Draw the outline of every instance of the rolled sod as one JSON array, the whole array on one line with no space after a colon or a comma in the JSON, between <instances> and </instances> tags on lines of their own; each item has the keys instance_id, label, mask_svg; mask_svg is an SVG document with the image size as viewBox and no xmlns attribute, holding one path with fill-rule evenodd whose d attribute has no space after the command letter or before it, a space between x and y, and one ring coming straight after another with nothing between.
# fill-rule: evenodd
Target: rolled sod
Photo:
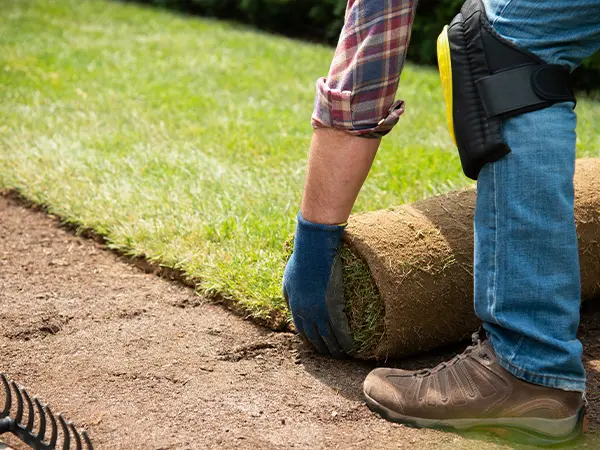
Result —
<instances>
[{"instance_id":1,"label":"rolled sod","mask_svg":"<svg viewBox=\"0 0 600 450\"><path fill-rule=\"evenodd\" d=\"M343 258L347 311L353 336L360 349L357 357L379 359L401 357L457 342L469 336L480 324L473 309L473 222L476 194L474 189L453 192L400 207L351 216L344 238ZM582 280L582 300L592 299L600 295L600 159L578 159L575 177L576 200L575 206Z\"/></svg>"}]
</instances>

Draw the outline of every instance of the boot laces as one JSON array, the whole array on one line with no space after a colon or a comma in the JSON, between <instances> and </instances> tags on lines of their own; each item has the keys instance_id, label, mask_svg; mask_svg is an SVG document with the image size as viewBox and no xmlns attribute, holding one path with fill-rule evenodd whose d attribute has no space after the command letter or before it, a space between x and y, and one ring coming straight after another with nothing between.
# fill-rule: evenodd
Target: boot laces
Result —
<instances>
[{"instance_id":1,"label":"boot laces","mask_svg":"<svg viewBox=\"0 0 600 450\"><path fill-rule=\"evenodd\" d=\"M462 353L457 355L448 361L445 361L430 369L424 369L415 373L414 375L420 377L427 377L440 371L452 366L471 355L475 350L479 350L479 356L485 356L482 347L483 340L482 336L483 334L481 330L479 330L471 335L472 344L465 349Z\"/></svg>"}]
</instances>

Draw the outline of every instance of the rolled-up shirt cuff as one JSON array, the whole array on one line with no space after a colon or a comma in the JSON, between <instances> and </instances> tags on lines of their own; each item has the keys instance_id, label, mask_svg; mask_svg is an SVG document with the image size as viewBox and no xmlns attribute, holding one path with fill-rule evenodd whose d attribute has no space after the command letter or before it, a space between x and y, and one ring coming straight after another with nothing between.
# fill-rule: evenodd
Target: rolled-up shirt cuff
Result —
<instances>
[{"instance_id":1,"label":"rolled-up shirt cuff","mask_svg":"<svg viewBox=\"0 0 600 450\"><path fill-rule=\"evenodd\" d=\"M314 129L325 128L331 128L343 131L352 135L368 138L380 138L388 134L397 123L404 110L404 102L400 100L394 102L387 111L387 115L383 117L373 108L368 107L366 102L360 107L360 99L356 99L352 92L329 88L324 77L317 80L317 87L315 99L315 106L312 118L312 125ZM356 113L360 108L360 120L356 120Z\"/></svg>"}]
</instances>

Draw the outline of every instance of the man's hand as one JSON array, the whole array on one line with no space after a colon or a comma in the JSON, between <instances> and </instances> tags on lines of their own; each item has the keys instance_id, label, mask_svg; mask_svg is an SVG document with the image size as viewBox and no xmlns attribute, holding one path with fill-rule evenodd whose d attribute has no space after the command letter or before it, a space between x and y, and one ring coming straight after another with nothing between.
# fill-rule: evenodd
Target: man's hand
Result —
<instances>
[{"instance_id":1,"label":"man's hand","mask_svg":"<svg viewBox=\"0 0 600 450\"><path fill-rule=\"evenodd\" d=\"M329 354L335 358L343 358L353 353L354 347L346 315L341 261L338 253L344 226L315 224L307 221L299 214L294 244L294 250L285 270L283 282L283 294L291 310L294 323L298 332L308 340L319 353Z\"/></svg>"}]
</instances>

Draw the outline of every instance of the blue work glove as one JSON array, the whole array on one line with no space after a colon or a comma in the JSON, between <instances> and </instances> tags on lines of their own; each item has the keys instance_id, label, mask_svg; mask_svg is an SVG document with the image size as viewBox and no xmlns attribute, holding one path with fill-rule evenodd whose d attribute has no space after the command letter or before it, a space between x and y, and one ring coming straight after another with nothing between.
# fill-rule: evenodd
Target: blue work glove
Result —
<instances>
[{"instance_id":1,"label":"blue work glove","mask_svg":"<svg viewBox=\"0 0 600 450\"><path fill-rule=\"evenodd\" d=\"M354 353L354 345L345 311L345 303L341 260L339 254L344 226L316 224L305 220L299 212L294 244L294 251L285 269L283 281L283 294L291 310L296 330L311 343L319 353L329 354L335 358L343 358Z\"/></svg>"}]
</instances>

